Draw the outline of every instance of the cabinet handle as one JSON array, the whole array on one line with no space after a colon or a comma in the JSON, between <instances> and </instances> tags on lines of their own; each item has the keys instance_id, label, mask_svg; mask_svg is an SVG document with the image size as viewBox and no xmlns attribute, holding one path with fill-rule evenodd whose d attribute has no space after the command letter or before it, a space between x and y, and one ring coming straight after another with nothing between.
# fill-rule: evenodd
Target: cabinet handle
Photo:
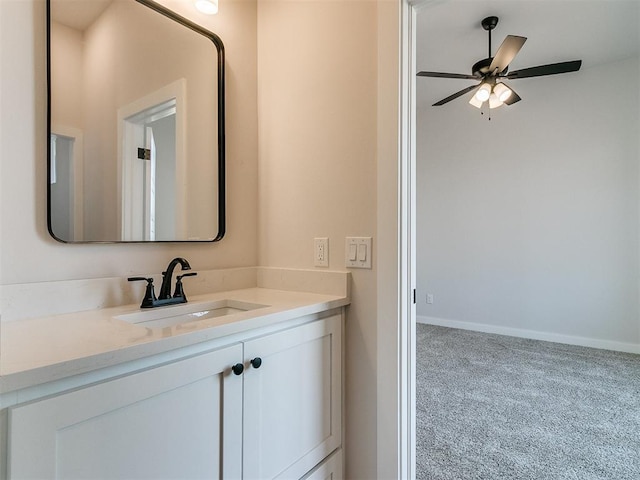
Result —
<instances>
[{"instance_id":1,"label":"cabinet handle","mask_svg":"<svg viewBox=\"0 0 640 480\"><path fill-rule=\"evenodd\" d=\"M262 359L259 357L255 357L255 358L250 361L250 362L252 366L253 367L257 369L262 365Z\"/></svg>"},{"instance_id":2,"label":"cabinet handle","mask_svg":"<svg viewBox=\"0 0 640 480\"><path fill-rule=\"evenodd\" d=\"M238 363L232 366L232 372L236 375L240 375L243 373L244 369L244 365L242 363Z\"/></svg>"}]
</instances>

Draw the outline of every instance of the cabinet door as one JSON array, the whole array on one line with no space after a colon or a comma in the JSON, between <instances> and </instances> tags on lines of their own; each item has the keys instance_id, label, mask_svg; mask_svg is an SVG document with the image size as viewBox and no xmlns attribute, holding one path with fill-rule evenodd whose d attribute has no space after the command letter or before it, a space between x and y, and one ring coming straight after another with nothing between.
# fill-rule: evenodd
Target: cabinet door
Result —
<instances>
[{"instance_id":1,"label":"cabinet door","mask_svg":"<svg viewBox=\"0 0 640 480\"><path fill-rule=\"evenodd\" d=\"M302 479L304 480L343 480L342 448L335 452L326 460L315 468Z\"/></svg>"},{"instance_id":2,"label":"cabinet door","mask_svg":"<svg viewBox=\"0 0 640 480\"><path fill-rule=\"evenodd\" d=\"M245 363L248 367L244 375L244 440L243 477L247 479L300 478L337 448L341 443L341 316L331 317L250 341L244 344ZM258 356L262 361L260 367L256 368L247 363Z\"/></svg>"},{"instance_id":3,"label":"cabinet door","mask_svg":"<svg viewBox=\"0 0 640 480\"><path fill-rule=\"evenodd\" d=\"M242 359L242 345L234 346L40 401L9 409L9 479L35 478L42 479L164 479L241 478L242 378L231 373L230 367Z\"/></svg>"}]
</instances>

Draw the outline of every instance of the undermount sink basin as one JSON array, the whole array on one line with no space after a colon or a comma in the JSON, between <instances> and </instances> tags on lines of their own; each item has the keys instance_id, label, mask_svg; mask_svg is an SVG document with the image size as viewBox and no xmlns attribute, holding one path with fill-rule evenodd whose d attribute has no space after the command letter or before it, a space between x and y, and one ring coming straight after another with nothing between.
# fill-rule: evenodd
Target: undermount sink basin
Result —
<instances>
[{"instance_id":1,"label":"undermount sink basin","mask_svg":"<svg viewBox=\"0 0 640 480\"><path fill-rule=\"evenodd\" d=\"M214 301L163 307L159 307L134 313L120 315L113 318L148 328L162 328L182 324L200 321L213 318L222 317L243 312L268 307L265 305L252 303L228 299Z\"/></svg>"}]
</instances>

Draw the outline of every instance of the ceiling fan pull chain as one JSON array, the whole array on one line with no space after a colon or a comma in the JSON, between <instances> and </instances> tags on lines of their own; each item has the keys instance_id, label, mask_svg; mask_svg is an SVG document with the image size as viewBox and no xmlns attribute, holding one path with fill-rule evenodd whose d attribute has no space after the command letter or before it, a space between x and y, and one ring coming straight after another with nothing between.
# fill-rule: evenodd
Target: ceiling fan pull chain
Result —
<instances>
[{"instance_id":1,"label":"ceiling fan pull chain","mask_svg":"<svg viewBox=\"0 0 640 480\"><path fill-rule=\"evenodd\" d=\"M487 116L488 121L491 121L491 110L492 109L488 108L488 102L484 102L481 109L481 115L484 115L484 110L486 109L488 113Z\"/></svg>"}]
</instances>

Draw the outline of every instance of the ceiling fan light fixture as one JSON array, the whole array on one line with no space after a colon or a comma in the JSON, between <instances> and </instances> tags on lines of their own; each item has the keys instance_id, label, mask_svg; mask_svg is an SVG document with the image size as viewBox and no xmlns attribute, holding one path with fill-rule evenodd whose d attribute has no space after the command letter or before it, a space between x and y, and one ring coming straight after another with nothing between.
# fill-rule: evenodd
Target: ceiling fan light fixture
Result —
<instances>
[{"instance_id":1,"label":"ceiling fan light fixture","mask_svg":"<svg viewBox=\"0 0 640 480\"><path fill-rule=\"evenodd\" d=\"M490 97L492 89L491 85L487 83L483 83L479 88L474 96L479 102L483 102L488 100Z\"/></svg>"},{"instance_id":2,"label":"ceiling fan light fixture","mask_svg":"<svg viewBox=\"0 0 640 480\"><path fill-rule=\"evenodd\" d=\"M503 103L495 92L492 92L489 98L489 108L492 109L497 108L503 105Z\"/></svg>"},{"instance_id":3,"label":"ceiling fan light fixture","mask_svg":"<svg viewBox=\"0 0 640 480\"><path fill-rule=\"evenodd\" d=\"M512 93L512 90L504 84L502 83L498 83L494 86L493 91L497 97L500 101L500 102L504 102L509 99Z\"/></svg>"},{"instance_id":4,"label":"ceiling fan light fixture","mask_svg":"<svg viewBox=\"0 0 640 480\"><path fill-rule=\"evenodd\" d=\"M482 106L484 102L481 101L476 98L476 95L473 95L469 101L468 103L475 107L480 109Z\"/></svg>"},{"instance_id":5,"label":"ceiling fan light fixture","mask_svg":"<svg viewBox=\"0 0 640 480\"><path fill-rule=\"evenodd\" d=\"M217 14L218 10L218 0L196 0L195 3L196 8L202 13L209 15L213 15Z\"/></svg>"}]
</instances>

